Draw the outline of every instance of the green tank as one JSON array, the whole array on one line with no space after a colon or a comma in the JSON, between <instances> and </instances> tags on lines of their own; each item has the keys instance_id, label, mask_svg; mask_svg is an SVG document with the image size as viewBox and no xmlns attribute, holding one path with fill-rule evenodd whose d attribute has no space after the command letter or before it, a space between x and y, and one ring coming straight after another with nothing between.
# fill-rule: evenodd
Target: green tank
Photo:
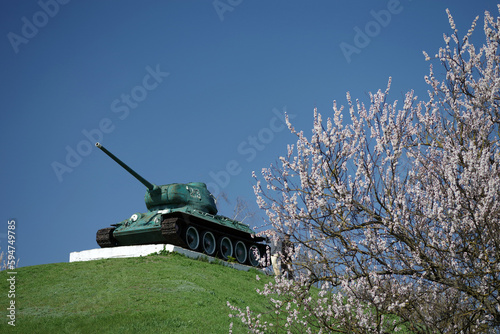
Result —
<instances>
[{"instance_id":1,"label":"green tank","mask_svg":"<svg viewBox=\"0 0 500 334\"><path fill-rule=\"evenodd\" d=\"M97 244L102 248L109 247L149 244L171 244L226 260L233 258L240 263L259 267L259 258L266 255L266 245L262 243L265 239L255 235L248 225L221 215L217 215L217 209L214 197L209 191L205 183L193 182L185 184L175 183L158 186L147 181L100 144L96 142L96 146L146 186L145 203L148 210L146 213L135 213L129 218L105 228L98 230L96 234Z\"/></svg>"}]
</instances>

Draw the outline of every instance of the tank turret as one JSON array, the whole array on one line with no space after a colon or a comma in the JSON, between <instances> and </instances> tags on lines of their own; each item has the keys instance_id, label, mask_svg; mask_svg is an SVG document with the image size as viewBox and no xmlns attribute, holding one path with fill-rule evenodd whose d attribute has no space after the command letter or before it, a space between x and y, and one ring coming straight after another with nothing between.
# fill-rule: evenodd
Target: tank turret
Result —
<instances>
[{"instance_id":1,"label":"tank turret","mask_svg":"<svg viewBox=\"0 0 500 334\"><path fill-rule=\"evenodd\" d=\"M99 143L95 145L144 185L148 189L145 195L145 202L147 209L151 211L155 210L172 209L188 206L213 215L217 214L217 209L213 195L209 192L205 183L195 182L184 184L177 183L158 186L149 182L123 162Z\"/></svg>"},{"instance_id":2,"label":"tank turret","mask_svg":"<svg viewBox=\"0 0 500 334\"><path fill-rule=\"evenodd\" d=\"M96 235L96 242L102 247L163 243L167 243L197 251L226 260L233 256L240 263L258 266L260 254L266 254L266 245L260 243L264 238L256 237L249 226L238 221L217 214L217 209L214 197L207 188L206 184L201 182L175 183L158 186L146 180L99 143L95 145L144 185L146 186L145 202L148 212L144 213L134 213L130 218L98 231Z\"/></svg>"}]
</instances>

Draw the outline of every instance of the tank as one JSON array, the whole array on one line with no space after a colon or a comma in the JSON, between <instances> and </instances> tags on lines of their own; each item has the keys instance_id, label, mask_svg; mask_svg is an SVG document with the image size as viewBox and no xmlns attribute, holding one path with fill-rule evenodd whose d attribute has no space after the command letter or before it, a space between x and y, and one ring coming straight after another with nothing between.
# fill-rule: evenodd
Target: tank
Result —
<instances>
[{"instance_id":1,"label":"tank","mask_svg":"<svg viewBox=\"0 0 500 334\"><path fill-rule=\"evenodd\" d=\"M144 213L138 212L133 214L127 219L97 231L96 236L97 243L101 248L133 245L154 244L171 244L226 260L234 259L240 263L259 267L259 258L267 253L264 238L256 236L247 224L217 214L216 202L205 183L199 182L165 184L158 186L149 182L124 163L99 143L95 145L143 184L147 189L145 196L145 203L148 211Z\"/></svg>"}]
</instances>

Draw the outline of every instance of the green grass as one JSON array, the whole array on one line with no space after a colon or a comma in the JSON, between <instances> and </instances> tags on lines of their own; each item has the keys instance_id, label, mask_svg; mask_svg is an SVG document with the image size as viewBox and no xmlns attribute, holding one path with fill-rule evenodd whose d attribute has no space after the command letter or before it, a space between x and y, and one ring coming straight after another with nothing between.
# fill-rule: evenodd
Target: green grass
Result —
<instances>
[{"instance_id":1,"label":"green grass","mask_svg":"<svg viewBox=\"0 0 500 334\"><path fill-rule=\"evenodd\" d=\"M60 263L18 268L16 278L16 327L8 326L7 309L9 300L8 295L7 271L0 271L0 333L179 333L227 333L230 321L227 301L241 308L248 306L257 311L264 311L265 300L255 292L255 288L262 287L266 279L256 281L256 275L265 276L254 270L244 272L216 264L190 259L178 254L169 254L136 258L99 260L86 262ZM246 332L236 319L234 333Z\"/></svg>"}]
</instances>

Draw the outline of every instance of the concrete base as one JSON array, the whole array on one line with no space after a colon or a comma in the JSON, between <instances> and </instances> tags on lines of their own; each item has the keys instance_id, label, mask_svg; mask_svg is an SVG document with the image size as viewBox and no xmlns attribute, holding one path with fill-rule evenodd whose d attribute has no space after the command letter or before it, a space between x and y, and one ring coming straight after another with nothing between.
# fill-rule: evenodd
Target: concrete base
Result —
<instances>
[{"instance_id":1,"label":"concrete base","mask_svg":"<svg viewBox=\"0 0 500 334\"><path fill-rule=\"evenodd\" d=\"M146 256L150 254L159 252L165 249L166 251L179 253L191 258L196 259L202 257L206 257L210 263L216 260L220 261L224 265L239 270L247 271L252 268L263 271L260 269L237 263L231 263L223 261L207 255L192 251L176 246L169 244L153 244L151 245L144 245L124 246L93 249L70 253L69 262L88 261L93 260L113 258L122 258Z\"/></svg>"}]
</instances>

